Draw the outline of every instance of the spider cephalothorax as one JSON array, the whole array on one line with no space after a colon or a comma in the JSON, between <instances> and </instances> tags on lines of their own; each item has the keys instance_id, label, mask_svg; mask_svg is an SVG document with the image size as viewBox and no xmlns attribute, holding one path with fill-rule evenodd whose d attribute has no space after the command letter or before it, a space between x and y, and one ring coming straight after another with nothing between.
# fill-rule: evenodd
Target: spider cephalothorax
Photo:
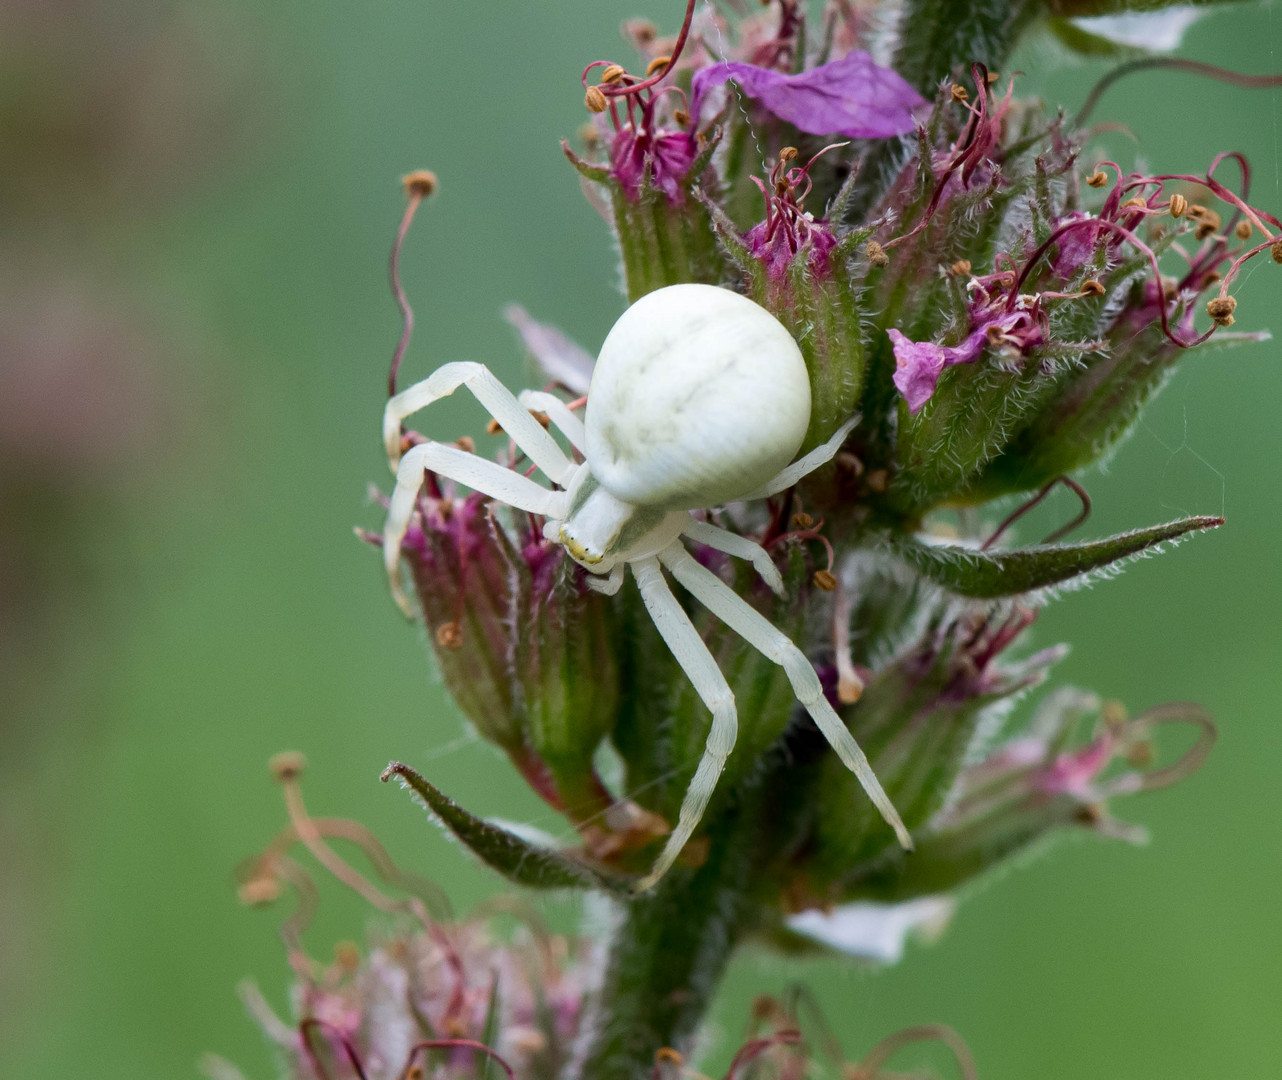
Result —
<instances>
[{"instance_id":1,"label":"spider cephalothorax","mask_svg":"<svg viewBox=\"0 0 1282 1080\"><path fill-rule=\"evenodd\" d=\"M545 518L544 533L589 572L588 584L607 595L617 592L629 565L654 623L713 716L707 744L664 850L638 889L648 888L665 873L695 831L736 738L737 717L732 690L665 579L664 568L700 603L785 671L799 700L848 768L852 770L906 848L912 846L907 831L856 742L824 695L818 675L800 649L716 575L692 558L683 542L688 539L751 562L773 591L783 593L782 579L762 546L693 516L692 511L781 492L834 456L856 421L848 421L827 442L793 463L811 419L810 385L802 354L787 331L767 310L728 289L685 283L653 291L628 308L607 336L593 374L583 422L557 396L529 390L515 397L480 363L451 363L388 401L384 422L385 444L397 478L384 533L384 556L393 592L407 615L413 612L399 582L399 555L426 469L450 478L502 502ZM522 450L556 487L551 490L495 462L435 441L420 442L401 457L401 425L405 417L462 386L469 388ZM529 411L540 410L585 460L576 465Z\"/></svg>"}]
</instances>

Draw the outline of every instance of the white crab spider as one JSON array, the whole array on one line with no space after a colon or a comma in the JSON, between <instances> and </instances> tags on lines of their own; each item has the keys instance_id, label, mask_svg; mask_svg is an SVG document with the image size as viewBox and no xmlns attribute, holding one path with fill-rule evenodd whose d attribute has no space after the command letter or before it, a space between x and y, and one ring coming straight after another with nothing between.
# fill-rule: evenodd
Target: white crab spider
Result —
<instances>
[{"instance_id":1,"label":"white crab spider","mask_svg":"<svg viewBox=\"0 0 1282 1080\"><path fill-rule=\"evenodd\" d=\"M653 291L628 308L607 335L592 376L584 422L551 394L525 391L516 399L482 364L451 363L387 401L383 433L390 464L397 476L384 531L384 558L393 594L407 615L414 614L400 582L399 555L427 469L546 520L544 536L562 545L590 574L588 584L607 595L617 592L629 565L653 622L713 716L707 743L666 845L637 891L648 889L665 874L697 827L736 740L737 716L732 690L664 578L663 567L704 606L785 671L799 700L843 762L856 776L905 849L913 846L908 833L859 746L827 700L816 672L800 649L720 578L690 557L683 537L751 562L773 591L783 594L782 580L766 550L750 540L695 518L690 511L740 500L762 498L786 489L834 456L856 421L844 425L829 441L790 465L810 422L811 398L804 357L786 329L763 308L739 294L713 286L683 283ZM532 462L557 486L550 490L506 467L443 443L423 442L401 456L402 420L462 386L469 389ZM586 461L576 465L530 412L542 411Z\"/></svg>"}]
</instances>

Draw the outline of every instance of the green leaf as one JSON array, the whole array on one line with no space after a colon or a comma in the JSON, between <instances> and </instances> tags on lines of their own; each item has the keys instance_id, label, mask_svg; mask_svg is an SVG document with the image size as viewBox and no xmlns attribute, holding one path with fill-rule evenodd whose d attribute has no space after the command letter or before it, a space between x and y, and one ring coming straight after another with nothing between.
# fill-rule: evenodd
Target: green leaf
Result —
<instances>
[{"instance_id":1,"label":"green leaf","mask_svg":"<svg viewBox=\"0 0 1282 1080\"><path fill-rule=\"evenodd\" d=\"M568 160L580 175L589 180L608 185L611 181L611 175L608 165L599 165L586 160L574 152L566 140L562 140L562 150Z\"/></svg>"},{"instance_id":2,"label":"green leaf","mask_svg":"<svg viewBox=\"0 0 1282 1080\"><path fill-rule=\"evenodd\" d=\"M1029 0L907 0L901 20L900 39L893 66L924 95L931 96L941 79L965 72L971 62L982 62L992 70L1001 70L1019 33L1037 13L1038 4Z\"/></svg>"},{"instance_id":3,"label":"green leaf","mask_svg":"<svg viewBox=\"0 0 1282 1080\"><path fill-rule=\"evenodd\" d=\"M1081 56L1117 58L1139 55L1140 51L1133 47L1122 45L1105 37L1092 33L1070 20L1059 18L1050 18L1047 23L1047 29L1060 44Z\"/></svg>"},{"instance_id":4,"label":"green leaf","mask_svg":"<svg viewBox=\"0 0 1282 1080\"><path fill-rule=\"evenodd\" d=\"M1084 17L1117 14L1128 12L1149 12L1178 5L1191 4L1195 6L1212 6L1236 0L1044 0L1043 7L1054 15L1073 17Z\"/></svg>"},{"instance_id":5,"label":"green leaf","mask_svg":"<svg viewBox=\"0 0 1282 1080\"><path fill-rule=\"evenodd\" d=\"M450 831L453 835L486 864L515 884L541 889L580 888L596 888L627 895L626 881L606 876L558 852L538 847L500 827L476 817L461 807L415 771L402 763L391 762L380 778L386 782L394 776L398 777Z\"/></svg>"},{"instance_id":6,"label":"green leaf","mask_svg":"<svg viewBox=\"0 0 1282 1080\"><path fill-rule=\"evenodd\" d=\"M1192 532L1215 528L1225 522L1221 517L1197 516L1123 533L1101 540L1069 545L1047 545L1008 551L983 551L951 545L929 546L910 541L897 544L896 551L922 575L953 592L966 597L993 598L1016 595L1055 586L1134 557L1162 543L1178 539Z\"/></svg>"}]
</instances>

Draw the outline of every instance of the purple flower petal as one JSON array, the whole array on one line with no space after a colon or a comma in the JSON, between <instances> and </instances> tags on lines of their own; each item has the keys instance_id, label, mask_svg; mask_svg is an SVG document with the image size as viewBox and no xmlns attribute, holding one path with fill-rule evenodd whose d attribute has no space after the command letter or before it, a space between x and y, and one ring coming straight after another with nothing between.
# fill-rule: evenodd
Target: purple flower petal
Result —
<instances>
[{"instance_id":1,"label":"purple flower petal","mask_svg":"<svg viewBox=\"0 0 1282 1080\"><path fill-rule=\"evenodd\" d=\"M945 367L975 362L989 343L989 333L995 326L1003 335L999 340L1017 348L1022 352L1042 344L1045 338L1044 324L1026 310L1006 311L1000 304L972 312L972 329L969 335L956 346L941 346L931 342L913 342L895 328L888 329L897 365L892 380L905 398L911 413L916 414L934 393L940 375Z\"/></svg>"},{"instance_id":2,"label":"purple flower petal","mask_svg":"<svg viewBox=\"0 0 1282 1080\"><path fill-rule=\"evenodd\" d=\"M911 110L926 102L897 72L877 65L866 52L855 51L842 58L792 76L746 63L721 62L702 69L694 75L692 113L697 117L704 93L732 78L745 95L756 100L771 113L810 134L838 134L852 138L879 138L907 133L915 127Z\"/></svg>"},{"instance_id":3,"label":"purple flower petal","mask_svg":"<svg viewBox=\"0 0 1282 1080\"><path fill-rule=\"evenodd\" d=\"M945 353L943 348L931 342L913 342L895 328L890 328L887 332L891 339L896 360L896 369L892 380L904 397L912 413L916 413L932 395L945 365Z\"/></svg>"},{"instance_id":4,"label":"purple flower petal","mask_svg":"<svg viewBox=\"0 0 1282 1080\"><path fill-rule=\"evenodd\" d=\"M932 342L913 342L896 329L890 328L887 332L891 339L896 360L896 370L892 380L903 395L912 413L918 412L934 393L939 377L945 367L974 361L982 352L985 342L985 328L974 330L960 345L948 347L940 346Z\"/></svg>"}]
</instances>

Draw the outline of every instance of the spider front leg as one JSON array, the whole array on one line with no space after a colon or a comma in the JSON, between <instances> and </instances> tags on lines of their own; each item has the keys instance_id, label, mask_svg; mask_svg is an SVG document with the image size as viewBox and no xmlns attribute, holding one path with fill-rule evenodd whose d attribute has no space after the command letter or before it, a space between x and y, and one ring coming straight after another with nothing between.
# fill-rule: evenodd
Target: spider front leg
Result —
<instances>
[{"instance_id":1,"label":"spider front leg","mask_svg":"<svg viewBox=\"0 0 1282 1080\"><path fill-rule=\"evenodd\" d=\"M683 526L682 534L698 542L735 557L751 562L761 577L776 595L782 598L786 596L782 578L772 559L763 547L751 540L708 523L691 518L689 524Z\"/></svg>"},{"instance_id":2,"label":"spider front leg","mask_svg":"<svg viewBox=\"0 0 1282 1080\"><path fill-rule=\"evenodd\" d=\"M817 673L798 647L718 577L695 561L678 541L659 554L660 561L693 596L751 645L783 668L798 698L842 761L855 775L882 816L893 829L904 850L913 850L913 841L900 816L875 775L865 755L825 696Z\"/></svg>"},{"instance_id":3,"label":"spider front leg","mask_svg":"<svg viewBox=\"0 0 1282 1080\"><path fill-rule=\"evenodd\" d=\"M861 416L857 414L838 429L829 440L786 467L775 477L760 488L744 496L744 500L765 498L791 487L807 475L828 462L838 453L850 432L860 422Z\"/></svg>"},{"instance_id":4,"label":"spider front leg","mask_svg":"<svg viewBox=\"0 0 1282 1080\"><path fill-rule=\"evenodd\" d=\"M712 713L712 723L704 752L682 802L677 823L651 871L633 887L635 892L646 892L669 870L699 824L737 737L737 715L733 693L707 647L665 581L658 561L652 557L631 563L642 598L659 632L702 700Z\"/></svg>"},{"instance_id":5,"label":"spider front leg","mask_svg":"<svg viewBox=\"0 0 1282 1080\"><path fill-rule=\"evenodd\" d=\"M401 425L407 417L434 402L450 395L461 386L468 389L538 468L557 484L564 487L577 468L542 426L504 385L482 364L469 362L456 362L443 365L425 379L390 398L385 407L383 435L390 467L396 473L401 456Z\"/></svg>"},{"instance_id":6,"label":"spider front leg","mask_svg":"<svg viewBox=\"0 0 1282 1080\"><path fill-rule=\"evenodd\" d=\"M586 433L583 421L559 398L552 394L543 391L525 390L520 393L518 401L528 410L537 411L546 414L552 423L567 439L575 450L585 455Z\"/></svg>"},{"instance_id":7,"label":"spider front leg","mask_svg":"<svg viewBox=\"0 0 1282 1080\"><path fill-rule=\"evenodd\" d=\"M400 461L383 533L383 555L392 595L405 614L413 618L413 609L401 585L399 567L401 546L413 515L426 469L455 481L513 507L548 517L564 516L565 493L546 489L521 474L453 446L434 442L426 442L411 448ZM547 434L532 420L541 433Z\"/></svg>"}]
</instances>

